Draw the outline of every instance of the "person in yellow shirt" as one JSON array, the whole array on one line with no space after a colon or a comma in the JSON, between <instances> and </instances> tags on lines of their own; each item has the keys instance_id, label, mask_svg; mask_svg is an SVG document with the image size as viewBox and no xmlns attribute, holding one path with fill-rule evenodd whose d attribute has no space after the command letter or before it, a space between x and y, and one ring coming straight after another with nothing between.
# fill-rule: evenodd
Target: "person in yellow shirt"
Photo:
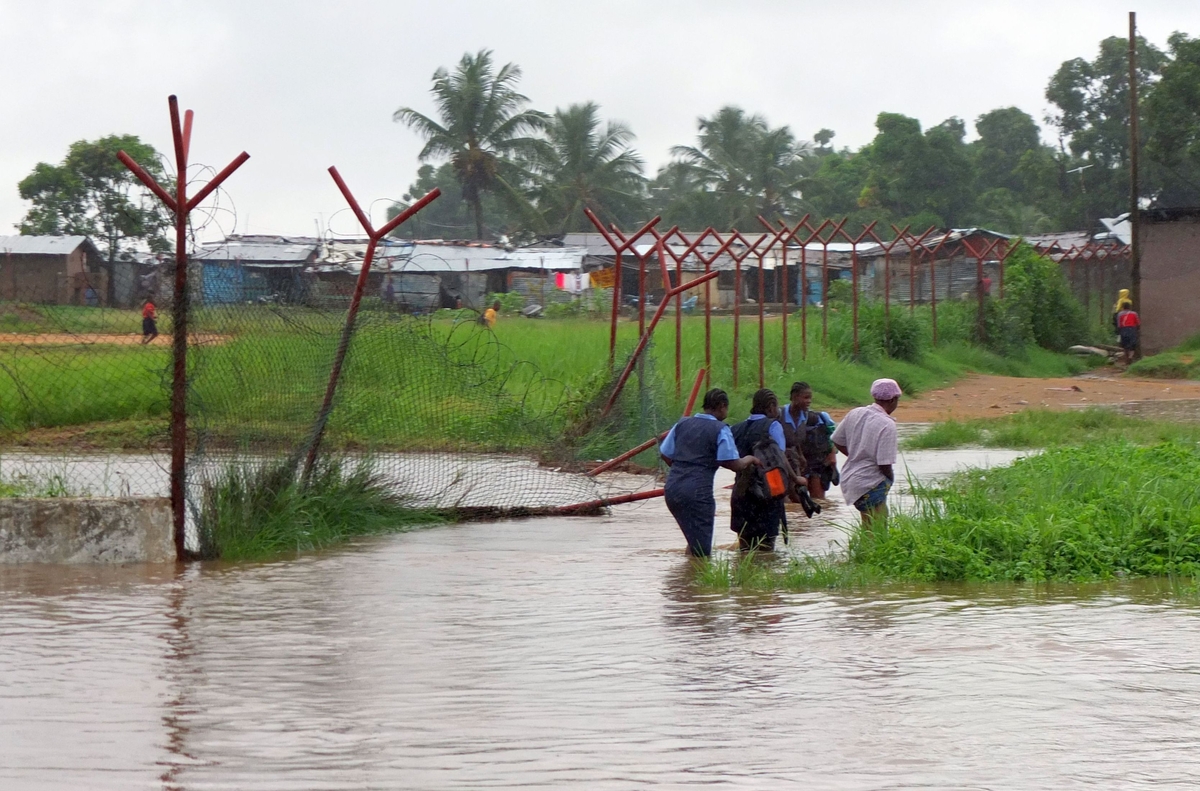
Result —
<instances>
[{"instance_id":1,"label":"person in yellow shirt","mask_svg":"<svg viewBox=\"0 0 1200 791\"><path fill-rule=\"evenodd\" d=\"M497 299L491 307L486 310L483 314L483 322L489 329L493 328L497 319L499 310L501 309L501 302Z\"/></svg>"}]
</instances>

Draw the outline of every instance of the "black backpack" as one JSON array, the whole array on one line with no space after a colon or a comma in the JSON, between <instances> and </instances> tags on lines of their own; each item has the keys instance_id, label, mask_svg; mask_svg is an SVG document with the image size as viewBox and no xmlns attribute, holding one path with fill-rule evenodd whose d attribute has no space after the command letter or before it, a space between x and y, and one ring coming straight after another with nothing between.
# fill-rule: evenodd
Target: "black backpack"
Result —
<instances>
[{"instance_id":1,"label":"black backpack","mask_svg":"<svg viewBox=\"0 0 1200 791\"><path fill-rule=\"evenodd\" d=\"M833 449L831 438L832 432L827 424L822 421L819 414L814 412L809 412L805 424L797 429L797 433L801 435L800 440L800 447L804 457L812 462L824 459Z\"/></svg>"}]
</instances>

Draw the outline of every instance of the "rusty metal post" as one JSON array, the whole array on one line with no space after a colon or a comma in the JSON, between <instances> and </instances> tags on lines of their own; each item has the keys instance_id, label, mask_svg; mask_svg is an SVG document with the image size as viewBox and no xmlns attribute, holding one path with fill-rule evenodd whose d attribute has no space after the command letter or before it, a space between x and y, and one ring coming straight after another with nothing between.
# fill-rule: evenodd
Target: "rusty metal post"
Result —
<instances>
[{"instance_id":1,"label":"rusty metal post","mask_svg":"<svg viewBox=\"0 0 1200 791\"><path fill-rule=\"evenodd\" d=\"M735 279L733 317L732 381L733 390L737 390L739 377L739 344L741 281L741 271L742 257L734 255L735 267Z\"/></svg>"},{"instance_id":2,"label":"rusty metal post","mask_svg":"<svg viewBox=\"0 0 1200 791\"><path fill-rule=\"evenodd\" d=\"M629 459L633 458L664 440L670 431L666 431L615 457L586 472L585 475L593 477L614 467ZM682 418L686 418L692 414L693 408L703 382L705 373L702 368L697 374L689 397L683 411Z\"/></svg>"},{"instance_id":3,"label":"rusty metal post","mask_svg":"<svg viewBox=\"0 0 1200 791\"><path fill-rule=\"evenodd\" d=\"M611 368L615 361L615 349L617 340L620 298L622 274L622 255L620 250L615 250L614 255L614 279L611 310L610 331L610 341L609 364Z\"/></svg>"},{"instance_id":4,"label":"rusty metal post","mask_svg":"<svg viewBox=\"0 0 1200 791\"><path fill-rule=\"evenodd\" d=\"M622 264L622 252L628 249L660 221L659 217L654 218L626 240L614 226L614 230L622 240L617 242L590 208L584 207L584 214L614 251L614 275L613 298L611 317L609 362L610 368L615 360L615 352L621 288Z\"/></svg>"},{"instance_id":5,"label":"rusty metal post","mask_svg":"<svg viewBox=\"0 0 1200 791\"><path fill-rule=\"evenodd\" d=\"M655 329L665 310L668 300L664 299L657 309L648 326L646 331L640 338L634 351L622 372L619 376L613 390L601 412L600 417L605 417L609 413L623 389L632 371L645 349ZM670 292L668 296L675 296L675 292L681 292L696 286L706 284L719 273L711 272L686 284L680 286Z\"/></svg>"},{"instance_id":6,"label":"rusty metal post","mask_svg":"<svg viewBox=\"0 0 1200 791\"><path fill-rule=\"evenodd\" d=\"M857 246L865 238L873 232L876 221L872 221L857 237L851 237L842 230L845 220L838 226L838 230L849 242L851 246L852 290L852 319L853 353L856 358L859 353L859 303L860 299L859 288L859 263Z\"/></svg>"},{"instance_id":7,"label":"rusty metal post","mask_svg":"<svg viewBox=\"0 0 1200 791\"><path fill-rule=\"evenodd\" d=\"M172 311L173 327L173 367L171 405L171 500L173 515L174 540L177 560L186 558L186 459L187 437L187 373L188 323L190 303L188 287L187 222L187 148L181 128L177 98L173 95L168 99L177 167L175 227L176 233L176 262Z\"/></svg>"},{"instance_id":8,"label":"rusty metal post","mask_svg":"<svg viewBox=\"0 0 1200 791\"><path fill-rule=\"evenodd\" d=\"M320 408L307 444L302 479L305 483L310 479L333 405L333 399L338 386L343 365L354 330L357 316L378 242L388 234L440 196L440 189L436 188L424 196L376 231L335 167L327 169L335 183L368 236L368 243L331 368L329 378ZM470 284L468 276L467 288L469 293Z\"/></svg>"},{"instance_id":9,"label":"rusty metal post","mask_svg":"<svg viewBox=\"0 0 1200 791\"><path fill-rule=\"evenodd\" d=\"M639 290L639 305L638 309L639 329L639 337L644 333L645 329L646 276L646 257L650 254L647 252L645 256L638 256L639 268L639 278L638 282Z\"/></svg>"},{"instance_id":10,"label":"rusty metal post","mask_svg":"<svg viewBox=\"0 0 1200 791\"><path fill-rule=\"evenodd\" d=\"M675 363L676 397L680 395L681 384L682 354L682 291L675 296ZM683 274L682 257L676 261L676 287L683 285Z\"/></svg>"},{"instance_id":11,"label":"rusty metal post","mask_svg":"<svg viewBox=\"0 0 1200 791\"><path fill-rule=\"evenodd\" d=\"M246 161L250 156L243 151L189 200L187 193L187 171L194 114L188 109L181 124L177 96L170 95L168 101L176 165L176 194L172 196L123 150L116 156L143 184L155 194L174 215L176 236L174 292L172 309L173 359L171 405L171 464L170 487L174 542L177 561L186 559L187 362L189 305L188 284L187 219L191 211Z\"/></svg>"},{"instance_id":12,"label":"rusty metal post","mask_svg":"<svg viewBox=\"0 0 1200 791\"><path fill-rule=\"evenodd\" d=\"M706 377L706 388L711 386L711 278L704 281L705 313L705 340L704 345ZM705 277L711 273L711 261L705 258L704 263Z\"/></svg>"},{"instance_id":13,"label":"rusty metal post","mask_svg":"<svg viewBox=\"0 0 1200 791\"><path fill-rule=\"evenodd\" d=\"M788 236L781 240L781 290L780 299L782 322L782 334L781 338L782 348L781 354L782 368L786 371L788 364L788 287L787 254Z\"/></svg>"},{"instance_id":14,"label":"rusty metal post","mask_svg":"<svg viewBox=\"0 0 1200 791\"><path fill-rule=\"evenodd\" d=\"M801 322L802 344L802 361L807 361L807 269L807 262L806 258L807 242L801 242L800 283L800 306Z\"/></svg>"},{"instance_id":15,"label":"rusty metal post","mask_svg":"<svg viewBox=\"0 0 1200 791\"><path fill-rule=\"evenodd\" d=\"M765 251L758 254L758 324L758 375L760 389L765 386L765 354L764 350L765 332L765 313L764 309L765 297L765 278L764 263Z\"/></svg>"}]
</instances>

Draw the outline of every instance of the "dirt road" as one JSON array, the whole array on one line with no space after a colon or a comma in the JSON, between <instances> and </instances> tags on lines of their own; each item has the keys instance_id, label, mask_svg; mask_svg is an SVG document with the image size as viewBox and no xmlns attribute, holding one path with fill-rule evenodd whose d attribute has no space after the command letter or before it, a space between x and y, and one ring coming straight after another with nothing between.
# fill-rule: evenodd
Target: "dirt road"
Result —
<instances>
[{"instance_id":1,"label":"dirt road","mask_svg":"<svg viewBox=\"0 0 1200 791\"><path fill-rule=\"evenodd\" d=\"M25 333L0 333L0 346L55 346L78 345L139 345L142 341L142 334L56 333L31 334ZM209 333L189 335L189 342L193 344L206 344L221 343L227 340L226 336ZM160 335L149 345L158 346L170 346L173 338L168 335Z\"/></svg>"},{"instance_id":2,"label":"dirt road","mask_svg":"<svg viewBox=\"0 0 1200 791\"><path fill-rule=\"evenodd\" d=\"M1092 374L1079 377L1051 379L971 375L945 388L924 393L917 397L903 399L895 417L902 422L931 422L994 417L1037 408L1063 410L1135 402L1163 402L1200 399L1200 381L1154 380ZM839 417L847 410L838 410L830 413Z\"/></svg>"}]
</instances>

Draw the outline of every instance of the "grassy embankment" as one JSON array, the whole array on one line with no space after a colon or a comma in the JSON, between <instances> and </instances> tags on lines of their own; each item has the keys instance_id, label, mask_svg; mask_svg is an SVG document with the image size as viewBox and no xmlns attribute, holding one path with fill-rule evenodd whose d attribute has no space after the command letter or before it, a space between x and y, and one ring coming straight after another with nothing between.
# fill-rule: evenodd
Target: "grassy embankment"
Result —
<instances>
[{"instance_id":1,"label":"grassy embankment","mask_svg":"<svg viewBox=\"0 0 1200 791\"><path fill-rule=\"evenodd\" d=\"M1096 407L1085 410L1060 412L1045 410L1029 410L1001 417L966 421L949 421L933 425L928 430L905 441L906 447L914 449L942 449L966 446L1024 449L1086 444L1117 439L1140 445L1169 441L1200 442L1200 424L1178 423L1142 419L1121 415L1112 410Z\"/></svg>"},{"instance_id":2,"label":"grassy embankment","mask_svg":"<svg viewBox=\"0 0 1200 791\"><path fill-rule=\"evenodd\" d=\"M697 582L705 588L760 590L848 587L880 582L979 581L1087 581L1151 576L1196 577L1200 574L1200 492L1195 483L1200 476L1200 452L1195 443L1169 442L1142 447L1111 438L1079 446L1054 448L1006 467L962 472L939 486L919 490L915 512L894 515L886 531L854 531L844 557L805 558L771 565L751 559L715 561L699 571Z\"/></svg>"},{"instance_id":3,"label":"grassy embankment","mask_svg":"<svg viewBox=\"0 0 1200 791\"><path fill-rule=\"evenodd\" d=\"M1129 370L1132 374L1145 377L1171 379L1200 379L1200 334L1188 339L1178 346L1155 355L1149 356L1135 362Z\"/></svg>"},{"instance_id":4,"label":"grassy embankment","mask_svg":"<svg viewBox=\"0 0 1200 791\"><path fill-rule=\"evenodd\" d=\"M578 420L607 381L608 323L586 318L531 321L504 315L493 336L470 323L397 321L369 316L352 346L330 431L331 442L344 447L510 450L533 449L554 441L572 421ZM197 324L223 340L202 344L191 357L193 412L214 441L289 444L301 437L314 415L334 349L338 316L304 310L240 309L208 320L202 311ZM34 428L56 442L63 438L104 446L142 447L163 442L168 405L169 351L162 347L100 345L30 346L0 346L0 402L6 405L0 428L14 442ZM941 386L970 371L1027 376L1065 375L1082 369L1078 360L1031 347L1018 356L1004 357L952 337L935 348L927 345L909 361L868 353L857 362L846 359L847 316L844 310L830 314L831 349L822 348L819 311L809 316L808 360L801 360L800 320L791 318L789 365L783 367L780 318L767 319L764 351L766 384L785 394L794 379L812 382L819 406L860 404L872 379L886 375L898 379L910 393ZM617 450L672 421L683 405L674 392L674 320L670 317L659 327L650 356L643 402L631 408L652 415L647 421L628 421L606 441L587 447L594 456ZM758 385L756 320L744 318L739 343L741 362L738 387L732 387L732 318L713 318L711 383L731 390L736 415ZM73 308L53 311L52 321L8 326L24 332L127 332L139 323L135 312ZM702 316L687 316L683 323L683 391L704 360ZM619 360L636 342L636 322L621 321ZM919 310L916 323L928 322Z\"/></svg>"}]
</instances>

